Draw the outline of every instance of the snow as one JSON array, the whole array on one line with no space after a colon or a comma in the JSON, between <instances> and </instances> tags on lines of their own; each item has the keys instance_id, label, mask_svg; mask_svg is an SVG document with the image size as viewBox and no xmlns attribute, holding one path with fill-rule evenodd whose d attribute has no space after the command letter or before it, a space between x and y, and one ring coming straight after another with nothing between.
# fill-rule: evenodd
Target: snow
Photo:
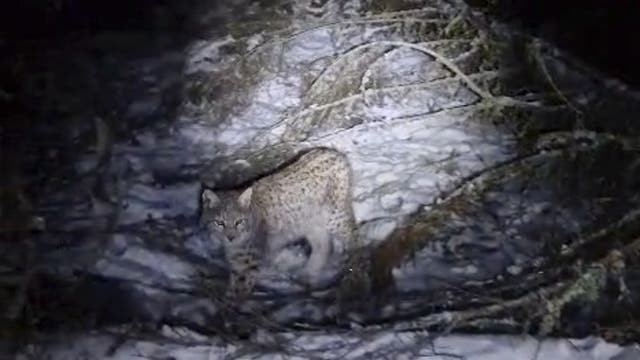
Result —
<instances>
[{"instance_id":1,"label":"snow","mask_svg":"<svg viewBox=\"0 0 640 360\"><path fill-rule=\"evenodd\" d=\"M368 359L375 358L449 360L454 359L477 360L532 360L536 359L573 360L625 360L638 359L640 349L637 345L624 347L595 338L573 339L538 339L528 336L484 335L450 335L433 337L426 333L395 333L391 331L381 331L358 337L344 333L338 334L312 335L285 333L274 334L262 333L255 336L253 347L246 342L222 343L218 340L204 338L187 330L164 327L163 332L167 338L161 343L132 339L118 345L111 336L96 334L80 334L67 337L66 341L30 348L29 352L51 360L102 359L107 358L115 360L137 360L143 358L170 358L178 360L251 359L273 360L278 359ZM17 356L16 360L28 360L26 351ZM109 350L111 356L105 357Z\"/></svg>"},{"instance_id":2,"label":"snow","mask_svg":"<svg viewBox=\"0 0 640 360\"><path fill-rule=\"evenodd\" d=\"M106 258L101 260L96 263L95 270L100 273L106 276L121 279L129 279L133 281L148 285L156 285L181 287L190 282L194 275L193 268L189 266L182 261L173 256L156 252L152 252L147 249L141 247L129 245L121 254L116 255L118 259ZM154 277L150 279L144 271L145 267L152 270L156 273ZM159 278L164 280L162 284L157 284Z\"/></svg>"},{"instance_id":3,"label":"snow","mask_svg":"<svg viewBox=\"0 0 640 360\"><path fill-rule=\"evenodd\" d=\"M379 123L371 123L323 136L319 140L309 139L310 144L334 147L346 153L352 163L354 178L354 210L357 221L364 222L373 219L395 217L407 215L418 209L421 205L433 202L443 189L447 189L457 179L501 161L509 157L510 139L506 134L501 142L486 138L479 129L483 125L475 125L451 114L437 114L423 117L417 117L409 121L394 121L389 124ZM388 204L388 199L400 199L399 208L380 206L381 203ZM445 172L448 162L451 174Z\"/></svg>"},{"instance_id":4,"label":"snow","mask_svg":"<svg viewBox=\"0 0 640 360\"><path fill-rule=\"evenodd\" d=\"M198 184L180 184L161 188L157 186L137 183L129 189L129 195L124 201L125 208L122 211L122 217L121 224L133 224L142 222L151 219L171 218L180 215L195 215L198 209L198 198L200 188Z\"/></svg>"}]
</instances>

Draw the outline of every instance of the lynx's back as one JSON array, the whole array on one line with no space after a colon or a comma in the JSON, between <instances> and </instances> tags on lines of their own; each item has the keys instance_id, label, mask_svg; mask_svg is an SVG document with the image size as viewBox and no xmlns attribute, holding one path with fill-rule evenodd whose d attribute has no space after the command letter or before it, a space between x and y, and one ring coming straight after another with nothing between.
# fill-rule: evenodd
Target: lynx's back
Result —
<instances>
[{"instance_id":1,"label":"lynx's back","mask_svg":"<svg viewBox=\"0 0 640 360\"><path fill-rule=\"evenodd\" d=\"M353 217L351 195L351 168L345 155L335 150L322 148L313 150L302 156L295 162L281 171L256 182L253 187L252 206L258 213L260 217L265 219L270 232L283 232L287 234L293 232L316 232L315 226L330 225L325 222L331 217L338 217L352 219L348 222L353 225Z\"/></svg>"}]
</instances>

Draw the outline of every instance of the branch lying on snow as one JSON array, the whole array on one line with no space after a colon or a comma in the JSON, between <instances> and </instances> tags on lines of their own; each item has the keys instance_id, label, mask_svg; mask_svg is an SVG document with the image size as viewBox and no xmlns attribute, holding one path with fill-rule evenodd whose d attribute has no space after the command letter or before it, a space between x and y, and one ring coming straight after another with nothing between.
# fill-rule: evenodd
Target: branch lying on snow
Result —
<instances>
[{"instance_id":1,"label":"branch lying on snow","mask_svg":"<svg viewBox=\"0 0 640 360\"><path fill-rule=\"evenodd\" d=\"M555 282L550 285L537 289L533 289L526 295L519 298L475 309L462 311L452 311L434 314L414 320L399 322L390 325L374 326L375 330L386 328L396 331L412 331L445 326L450 329L476 327L476 321L483 320L481 331L487 324L493 325L504 320L491 318L503 313L507 320L518 308L532 312L534 316L542 316L538 335L547 335L557 328L560 318L560 313L569 302L579 299L586 299L595 301L605 286L607 276L613 273L617 273L624 264L621 259L621 253L631 253L640 246L640 238L636 238L620 250L615 248L611 250L598 260L582 269L576 269L577 275L574 279ZM529 328L523 331L530 332Z\"/></svg>"},{"instance_id":2,"label":"branch lying on snow","mask_svg":"<svg viewBox=\"0 0 640 360\"><path fill-rule=\"evenodd\" d=\"M306 27L302 30L291 33L286 33L282 31L277 33L277 36L282 36L282 37L263 42L247 52L244 56L246 58L250 57L258 51L266 46L281 44L286 44L286 42L294 38L309 32L329 27L355 25L375 24L398 23L409 23L445 25L449 24L449 21L440 19L426 19L414 17L405 17L395 18L392 16L375 15L359 19L338 21L326 23L322 23L315 25ZM390 13L389 14L394 15L394 13ZM396 15L401 15L400 13Z\"/></svg>"},{"instance_id":3,"label":"branch lying on snow","mask_svg":"<svg viewBox=\"0 0 640 360\"><path fill-rule=\"evenodd\" d=\"M533 151L498 163L470 174L461 179L450 189L443 191L428 211L415 214L413 219L407 219L405 224L394 231L389 238L374 250L372 267L376 270L372 275L376 284L383 287L390 286L392 268L405 261L407 256L422 248L427 240L433 237L438 230L449 218L445 214L452 213L457 214L463 212L460 201L465 202L482 195L485 185L503 179L520 175L518 169L524 169L529 164L544 158L550 159L560 156L567 150L586 151L591 151L601 146L611 143L620 144L630 150L638 147L636 139L617 136L611 134L583 131L581 132L559 132L549 133L539 139L538 144ZM604 229L601 234L608 233Z\"/></svg>"}]
</instances>

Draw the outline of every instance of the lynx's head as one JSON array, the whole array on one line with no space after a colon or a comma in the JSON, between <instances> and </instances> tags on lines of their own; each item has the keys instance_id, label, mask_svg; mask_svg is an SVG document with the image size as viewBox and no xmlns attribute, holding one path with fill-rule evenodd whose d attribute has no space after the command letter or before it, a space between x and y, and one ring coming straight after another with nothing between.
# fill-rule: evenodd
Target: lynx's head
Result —
<instances>
[{"instance_id":1,"label":"lynx's head","mask_svg":"<svg viewBox=\"0 0 640 360\"><path fill-rule=\"evenodd\" d=\"M239 196L232 194L217 195L212 191L207 189L202 192L202 210L201 223L208 229L209 233L222 239L224 244L225 248L247 245L256 240L258 234L259 226L257 219L250 207L251 190L249 189Z\"/></svg>"}]
</instances>

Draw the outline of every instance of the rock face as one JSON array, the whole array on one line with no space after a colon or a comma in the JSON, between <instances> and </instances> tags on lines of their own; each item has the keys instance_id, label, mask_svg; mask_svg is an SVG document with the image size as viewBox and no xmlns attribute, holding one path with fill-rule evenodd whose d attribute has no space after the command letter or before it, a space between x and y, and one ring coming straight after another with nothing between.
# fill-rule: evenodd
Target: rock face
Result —
<instances>
[{"instance_id":1,"label":"rock face","mask_svg":"<svg viewBox=\"0 0 640 360\"><path fill-rule=\"evenodd\" d=\"M183 49L174 45L150 52L114 52L97 63L84 51L95 92L82 95L82 84L67 90L62 86L75 68L69 61L45 80L58 94L41 111L62 120L56 125L44 120L22 130L38 139L55 138L66 142L17 151L35 171L23 173L32 209L24 210L40 230L1 247L20 247L20 251L1 251L0 271L22 280L3 283L0 301L12 321L19 321L24 308L40 299L38 326L57 326L75 317L82 326L96 327L140 321L151 325L180 325L202 333L217 331L220 319L275 330L337 326L334 289L319 289L309 296L289 280L283 269L306 255L294 247L281 255L280 268L264 269L250 311L232 313L220 294L227 274L218 239L207 238L198 225L199 199L203 185L221 190L236 190L277 169L302 151L324 145L345 152L354 170L354 213L366 246L362 249L377 293L376 308L352 318L364 323L376 321L401 330L444 327L469 329L576 334L565 326L569 304L597 319L604 315L596 309L611 299L598 295L612 287L637 308L638 286L625 270L638 250L638 126L628 120L639 108L638 96L614 81L604 81L543 43L522 37L469 11L459 1L330 1L256 5L223 30L192 41ZM96 99L96 108L87 107L80 99ZM537 301L540 295L549 300L543 307ZM37 283L58 285L40 289ZM618 244L606 242L613 235Z\"/></svg>"}]
</instances>

